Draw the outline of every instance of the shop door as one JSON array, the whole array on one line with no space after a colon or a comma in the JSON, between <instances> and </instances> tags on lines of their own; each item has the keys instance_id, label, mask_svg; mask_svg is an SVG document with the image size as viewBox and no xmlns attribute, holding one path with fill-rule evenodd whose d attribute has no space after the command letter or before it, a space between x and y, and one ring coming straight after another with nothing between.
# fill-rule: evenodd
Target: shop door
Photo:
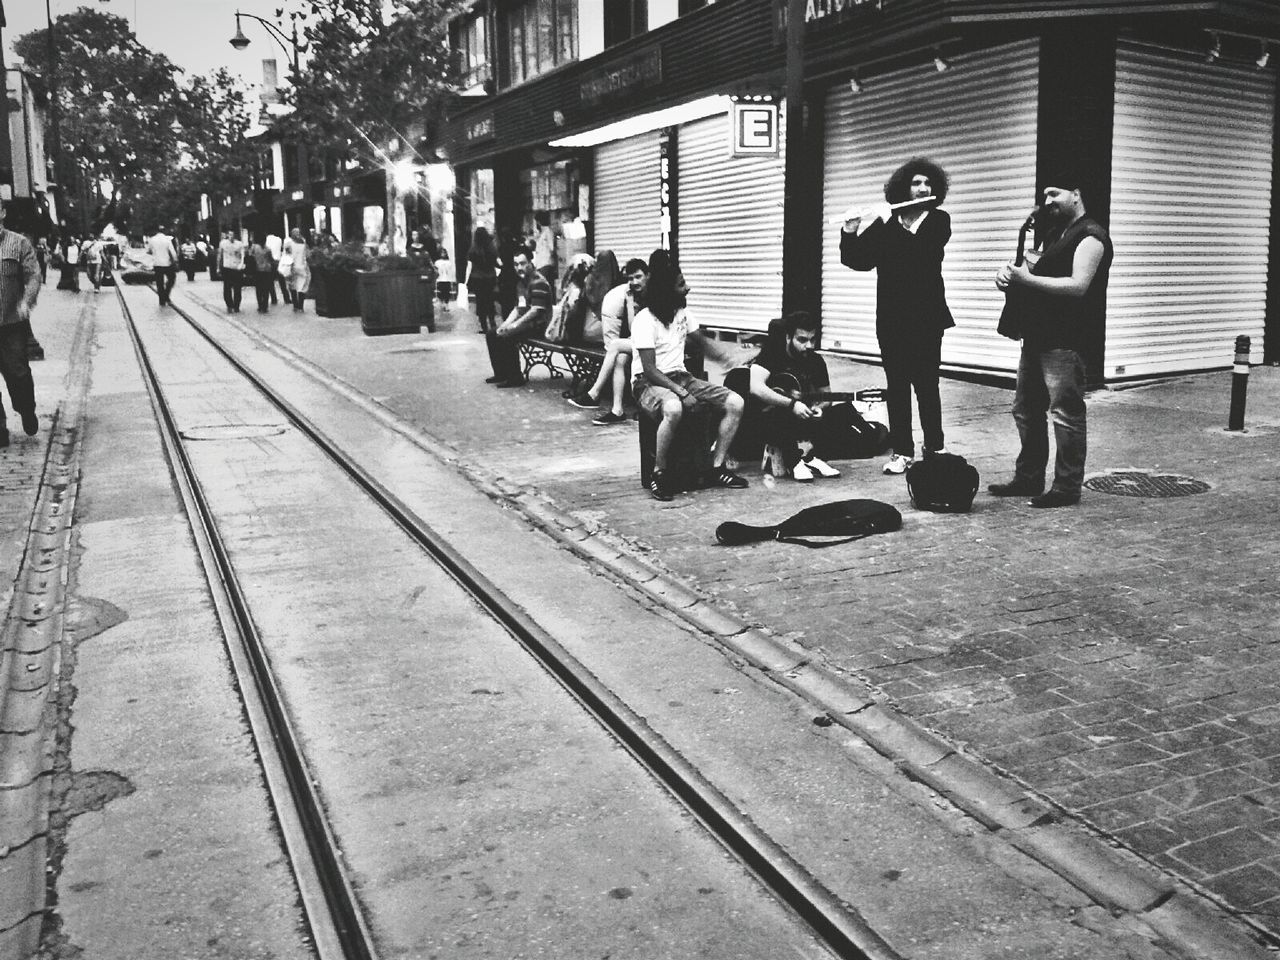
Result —
<instances>
[{"instance_id":1,"label":"shop door","mask_svg":"<svg viewBox=\"0 0 1280 960\"><path fill-rule=\"evenodd\" d=\"M1109 283L1104 373L1109 380L1231 365L1236 335L1251 335L1256 356L1260 358L1266 299L1276 75L1274 70L1206 62L1200 57L1122 43L1117 59L1110 233L1116 250Z\"/></svg>"},{"instance_id":2,"label":"shop door","mask_svg":"<svg viewBox=\"0 0 1280 960\"><path fill-rule=\"evenodd\" d=\"M863 77L860 94L842 85L827 95L824 173L824 221L839 217L848 207L882 201L884 182L902 162L918 154L934 159L949 173L950 191L944 207L952 217L953 236L946 249L943 270L948 302L957 325L943 337L944 366L1010 373L1016 370L1018 344L995 333L1004 297L993 285L994 273L1015 252L1017 232L1035 199L1038 78L1038 41L1027 41L953 57L947 71L939 73L931 63L887 74ZM847 268L840 263L839 227L823 225L823 347L859 356L880 357L875 333L876 277Z\"/></svg>"},{"instance_id":3,"label":"shop door","mask_svg":"<svg viewBox=\"0 0 1280 960\"><path fill-rule=\"evenodd\" d=\"M630 257L638 257L647 261L651 253L661 245L660 202L660 153L658 132L644 134L596 147L595 159L593 208L594 224L594 251L611 250L622 267Z\"/></svg>"},{"instance_id":4,"label":"shop door","mask_svg":"<svg viewBox=\"0 0 1280 960\"><path fill-rule=\"evenodd\" d=\"M770 319L781 315L784 173L784 157L731 157L729 116L723 114L681 126L678 133L675 225L680 265L690 287L689 308L702 326L764 332Z\"/></svg>"}]
</instances>

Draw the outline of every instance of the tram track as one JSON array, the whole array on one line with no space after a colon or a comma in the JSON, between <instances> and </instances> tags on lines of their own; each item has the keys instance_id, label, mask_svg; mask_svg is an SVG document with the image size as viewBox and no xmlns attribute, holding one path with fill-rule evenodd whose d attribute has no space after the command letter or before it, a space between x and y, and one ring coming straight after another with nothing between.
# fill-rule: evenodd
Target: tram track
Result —
<instances>
[{"instance_id":1,"label":"tram track","mask_svg":"<svg viewBox=\"0 0 1280 960\"><path fill-rule=\"evenodd\" d=\"M852 910L815 879L551 635L366 468L331 441L315 423L180 309L175 310L242 378L273 405L530 654L540 666L742 865L780 902L807 925L833 956L885 960L900 956ZM376 949L312 774L299 743L250 607L143 339L122 296L127 324L187 507L211 584L217 586L215 602L249 717L316 947L321 958L376 958Z\"/></svg>"}]
</instances>

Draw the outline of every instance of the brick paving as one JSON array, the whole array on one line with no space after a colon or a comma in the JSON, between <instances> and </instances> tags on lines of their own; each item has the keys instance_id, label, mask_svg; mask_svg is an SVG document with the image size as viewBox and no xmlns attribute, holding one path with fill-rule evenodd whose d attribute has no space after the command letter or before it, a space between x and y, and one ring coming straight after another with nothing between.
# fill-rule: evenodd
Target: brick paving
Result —
<instances>
[{"instance_id":1,"label":"brick paving","mask_svg":"<svg viewBox=\"0 0 1280 960\"><path fill-rule=\"evenodd\" d=\"M1040 511L980 494L970 515L935 515L912 510L903 480L880 475L878 461L843 462L844 478L802 487L782 480L770 489L752 469L750 490L702 492L659 506L638 486L634 425L598 429L559 397L564 382L548 382L542 371L522 390L496 390L481 383L487 362L472 317L454 308L433 335L362 338L357 321L292 315L279 311L246 321L370 394L488 471L537 488L567 510L603 524L736 613L805 645L817 659L868 683L903 713L1002 770L1151 861L1208 890L1254 920L1280 933L1280 608L1274 597L1280 562L1274 543L1280 523L1280 370L1254 368L1245 436L1224 433L1231 377L1227 372L1174 378L1154 385L1094 394L1090 401L1090 472L1132 469L1194 477L1211 485L1208 493L1175 499L1145 499L1090 492L1076 509ZM890 501L905 514L903 531L819 552L772 543L731 549L715 546L712 531L723 519L779 519L808 504L859 495ZM1017 445L1006 389L949 381L942 387L948 446L975 462L985 482L1006 477ZM879 369L835 360L831 366L836 390L880 384ZM220 298L213 285L196 283L189 291L217 309Z\"/></svg>"}]
</instances>

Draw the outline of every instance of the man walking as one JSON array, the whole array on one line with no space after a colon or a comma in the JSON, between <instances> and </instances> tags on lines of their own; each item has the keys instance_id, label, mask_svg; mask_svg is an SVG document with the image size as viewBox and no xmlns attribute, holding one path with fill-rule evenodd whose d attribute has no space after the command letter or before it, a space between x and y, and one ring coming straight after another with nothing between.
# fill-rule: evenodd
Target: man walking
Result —
<instances>
[{"instance_id":1,"label":"man walking","mask_svg":"<svg viewBox=\"0 0 1280 960\"><path fill-rule=\"evenodd\" d=\"M995 496L1030 496L1029 505L1040 508L1071 506L1080 501L1086 455L1085 367L1082 354L1090 334L1100 329L1104 318L1106 290L1114 250L1106 229L1088 217L1077 174L1059 173L1044 190L1044 204L1035 216L1050 231L1041 254L1033 267L1006 265L996 274L996 286L1010 297L1016 294L1018 307L1014 317L1022 342L1013 413L1022 443L1012 481L992 484L987 488ZM1046 415L1052 416L1056 448L1055 472L1052 487L1042 494L1049 450Z\"/></svg>"},{"instance_id":2,"label":"man walking","mask_svg":"<svg viewBox=\"0 0 1280 960\"><path fill-rule=\"evenodd\" d=\"M146 250L152 256L157 294L159 298L159 304L163 306L169 304L169 297L176 280L177 261L178 257L173 238L166 234L162 226L157 226L154 235L147 240Z\"/></svg>"},{"instance_id":3,"label":"man walking","mask_svg":"<svg viewBox=\"0 0 1280 960\"><path fill-rule=\"evenodd\" d=\"M224 236L219 245L216 261L222 279L224 300L229 313L239 313L242 295L242 281L245 258L245 244L236 234L229 233Z\"/></svg>"},{"instance_id":4,"label":"man walking","mask_svg":"<svg viewBox=\"0 0 1280 960\"><path fill-rule=\"evenodd\" d=\"M4 228L6 202L0 199L0 261L7 266L0 274L0 373L5 383L12 407L20 416L24 433L31 437L38 432L38 421L35 411L34 383L28 361L27 344L31 311L37 300L41 284L38 260L33 246L26 236ZM0 404L0 448L7 447L10 442L3 404ZM8 269L12 263L17 269Z\"/></svg>"},{"instance_id":5,"label":"man walking","mask_svg":"<svg viewBox=\"0 0 1280 960\"><path fill-rule=\"evenodd\" d=\"M281 259L283 248L283 237L273 232L265 237L264 245L271 258L271 264L272 283L269 293L270 304L274 305L279 302L276 290L277 285L288 302L290 296L287 278L278 272L278 267Z\"/></svg>"}]
</instances>

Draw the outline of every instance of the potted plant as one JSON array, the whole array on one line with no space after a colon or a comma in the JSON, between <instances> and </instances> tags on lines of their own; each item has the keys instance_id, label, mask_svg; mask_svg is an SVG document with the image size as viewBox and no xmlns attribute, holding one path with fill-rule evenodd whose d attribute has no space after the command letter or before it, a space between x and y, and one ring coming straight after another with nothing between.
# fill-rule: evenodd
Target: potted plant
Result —
<instances>
[{"instance_id":1,"label":"potted plant","mask_svg":"<svg viewBox=\"0 0 1280 960\"><path fill-rule=\"evenodd\" d=\"M373 261L360 244L346 243L327 247L316 247L308 250L308 262L311 272L311 282L309 293L314 300L316 312L321 317L353 317L360 314L357 271L371 268Z\"/></svg>"},{"instance_id":2,"label":"potted plant","mask_svg":"<svg viewBox=\"0 0 1280 960\"><path fill-rule=\"evenodd\" d=\"M362 330L368 336L402 333L417 333L423 325L432 333L435 328L434 313L435 267L423 258L398 255L381 255L373 259L368 267L357 271Z\"/></svg>"}]
</instances>

